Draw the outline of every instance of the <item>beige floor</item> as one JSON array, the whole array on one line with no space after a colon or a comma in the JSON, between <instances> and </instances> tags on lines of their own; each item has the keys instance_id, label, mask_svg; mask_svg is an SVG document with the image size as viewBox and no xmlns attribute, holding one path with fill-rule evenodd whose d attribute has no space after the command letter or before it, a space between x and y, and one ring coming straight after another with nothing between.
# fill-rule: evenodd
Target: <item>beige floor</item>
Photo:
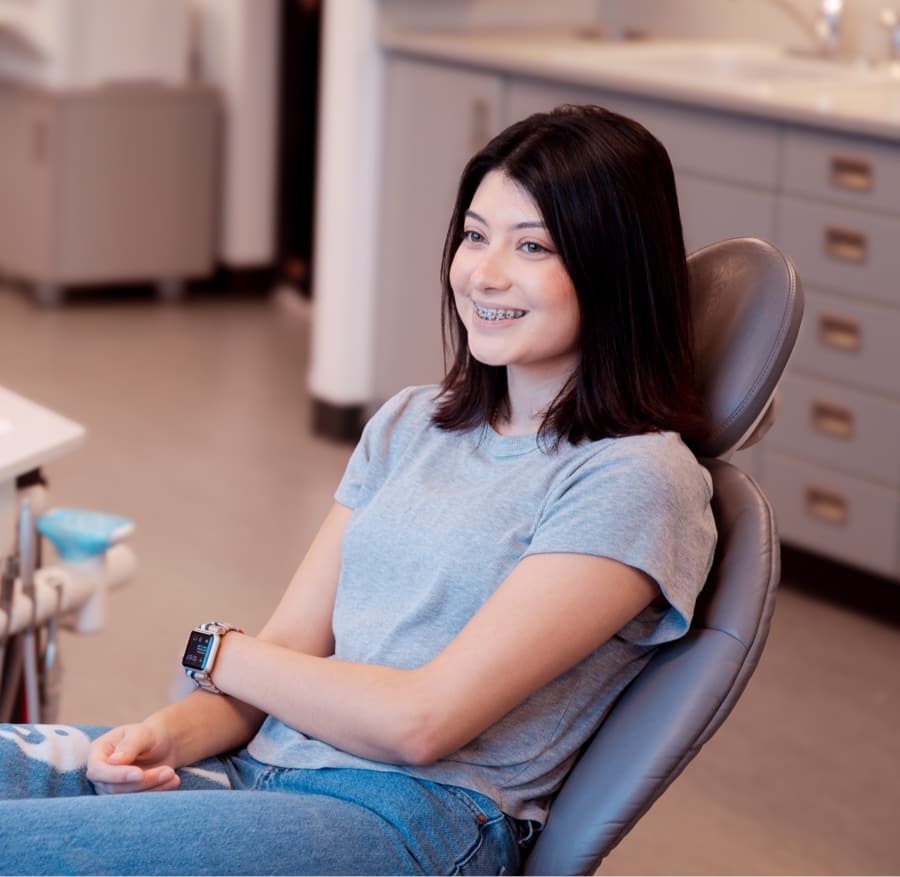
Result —
<instances>
[{"instance_id":1,"label":"beige floor","mask_svg":"<svg viewBox=\"0 0 900 877\"><path fill-rule=\"evenodd\" d=\"M198 298L172 307L141 299L91 298L49 311L37 309L21 291L0 287L0 383L82 422L90 432L83 448L47 467L55 504L98 508L130 515L138 522L133 544L141 558L138 578L112 596L110 626L96 638L67 635L62 647L67 676L61 719L72 722L115 723L139 718L168 697L187 629L198 621L221 617L253 629L263 623L322 516L351 449L310 436L307 395L308 312L290 293L245 300ZM785 587L781 593L769 647L745 697L717 736L606 862L601 873L644 874L897 874L900 864L900 629Z\"/></svg>"}]
</instances>

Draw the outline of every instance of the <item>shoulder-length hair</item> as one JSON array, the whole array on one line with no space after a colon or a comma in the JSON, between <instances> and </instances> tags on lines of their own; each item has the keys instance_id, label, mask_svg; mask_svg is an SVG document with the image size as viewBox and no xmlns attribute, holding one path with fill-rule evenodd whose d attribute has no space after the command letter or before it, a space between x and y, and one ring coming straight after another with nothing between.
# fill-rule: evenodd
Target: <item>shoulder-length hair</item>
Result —
<instances>
[{"instance_id":1,"label":"shoulder-length hair","mask_svg":"<svg viewBox=\"0 0 900 877\"><path fill-rule=\"evenodd\" d=\"M564 106L547 113L535 114L507 128L470 159L462 174L445 242L441 270L443 303L442 326L448 370L442 384L433 421L442 429L459 430L491 424L508 413L506 367L481 364L469 352L466 328L457 313L449 277L451 263L462 240L466 212L481 181L490 171L502 171L533 198L575 289L580 311L580 363L544 415L539 435L556 443L673 430L690 437L700 425L694 375L687 264L673 171L665 147L638 122L596 106Z\"/></svg>"}]
</instances>

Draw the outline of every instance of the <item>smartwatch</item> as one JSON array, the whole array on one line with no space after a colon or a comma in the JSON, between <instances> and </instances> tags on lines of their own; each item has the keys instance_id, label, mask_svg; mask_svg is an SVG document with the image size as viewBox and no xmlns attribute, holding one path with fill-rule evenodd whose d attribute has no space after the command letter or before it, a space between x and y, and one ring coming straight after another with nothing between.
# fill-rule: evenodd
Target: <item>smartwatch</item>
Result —
<instances>
[{"instance_id":1,"label":"smartwatch","mask_svg":"<svg viewBox=\"0 0 900 877\"><path fill-rule=\"evenodd\" d=\"M212 683L211 674L222 639L230 631L244 632L241 628L216 621L212 621L198 626L191 631L182 660L186 675L201 688L211 693L218 694L223 693Z\"/></svg>"}]
</instances>

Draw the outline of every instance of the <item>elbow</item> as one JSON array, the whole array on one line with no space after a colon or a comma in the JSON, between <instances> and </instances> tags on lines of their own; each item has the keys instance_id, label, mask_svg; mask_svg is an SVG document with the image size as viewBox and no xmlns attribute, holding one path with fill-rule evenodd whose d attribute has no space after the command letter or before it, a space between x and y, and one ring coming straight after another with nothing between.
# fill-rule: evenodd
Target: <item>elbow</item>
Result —
<instances>
[{"instance_id":1,"label":"elbow","mask_svg":"<svg viewBox=\"0 0 900 877\"><path fill-rule=\"evenodd\" d=\"M419 709L405 721L398 723L394 746L398 763L410 766L422 767L432 764L456 748L449 743L447 723L426 710Z\"/></svg>"},{"instance_id":2,"label":"elbow","mask_svg":"<svg viewBox=\"0 0 900 877\"><path fill-rule=\"evenodd\" d=\"M398 761L403 765L421 767L431 765L446 753L444 749L431 733L420 731L422 732L404 735L397 748Z\"/></svg>"}]
</instances>

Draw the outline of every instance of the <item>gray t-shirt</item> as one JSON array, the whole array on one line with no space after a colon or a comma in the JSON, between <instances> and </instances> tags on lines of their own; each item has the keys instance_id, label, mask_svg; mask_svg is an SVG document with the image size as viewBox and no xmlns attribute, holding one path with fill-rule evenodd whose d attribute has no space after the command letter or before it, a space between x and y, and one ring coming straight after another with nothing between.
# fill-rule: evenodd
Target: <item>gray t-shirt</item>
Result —
<instances>
[{"instance_id":1,"label":"gray t-shirt","mask_svg":"<svg viewBox=\"0 0 900 877\"><path fill-rule=\"evenodd\" d=\"M534 694L460 750L427 766L399 766L360 758L303 735L270 716L249 746L253 757L273 765L308 768L343 767L397 771L478 791L492 797L508 815L543 822L548 804L584 742L602 720L614 699L647 662L655 645L678 638L687 631L695 600L711 564L715 541L710 478L675 433L660 433L574 444L563 441L556 452L539 445L535 436L502 436L489 428L450 433L431 424L437 387L407 388L386 403L369 422L335 495L338 502L354 510L343 541L341 570L333 618L336 659L403 668L421 667L445 647L524 556L546 553L577 553L611 558L646 572L657 582L668 605L648 608L590 656ZM546 582L551 595L557 583Z\"/></svg>"}]
</instances>

